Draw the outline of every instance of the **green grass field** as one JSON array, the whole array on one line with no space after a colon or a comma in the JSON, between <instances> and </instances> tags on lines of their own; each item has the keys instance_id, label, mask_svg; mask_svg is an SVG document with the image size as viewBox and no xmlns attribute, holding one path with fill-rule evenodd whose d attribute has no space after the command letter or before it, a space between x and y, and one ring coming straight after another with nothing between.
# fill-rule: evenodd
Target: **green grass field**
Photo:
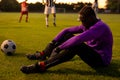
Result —
<instances>
[{"instance_id":1,"label":"green grass field","mask_svg":"<svg viewBox=\"0 0 120 80\"><path fill-rule=\"evenodd\" d=\"M113 33L114 38L113 55L112 61L110 66L108 68L100 69L98 72L93 69L86 64L77 56L76 56L70 61L61 64L51 68L46 72L41 74L42 73L31 74L27 74L29 75L24 74L20 71L20 67L23 65L28 65L34 63L38 61L32 61L27 59L25 55L25 54L29 53L33 53L38 50L43 50L47 43L49 43L56 35L60 31L64 28L79 25L80 23L81 22L77 22L77 14L57 14L57 27L54 27L52 23L52 15L50 15L49 22L49 28L46 28L45 23L45 18L44 14L38 13L29 13L29 21L27 24L25 21L25 16L23 16L23 19L21 23L18 23L18 18L19 20L20 13L0 13L0 42L1 44L4 40L9 39L13 40L16 43L17 47L16 54L15 52L14 56L5 56L1 51L0 54L0 80L120 80L120 18L119 20L120 16L119 14L98 14L99 18L100 18L109 25Z\"/></svg>"}]
</instances>

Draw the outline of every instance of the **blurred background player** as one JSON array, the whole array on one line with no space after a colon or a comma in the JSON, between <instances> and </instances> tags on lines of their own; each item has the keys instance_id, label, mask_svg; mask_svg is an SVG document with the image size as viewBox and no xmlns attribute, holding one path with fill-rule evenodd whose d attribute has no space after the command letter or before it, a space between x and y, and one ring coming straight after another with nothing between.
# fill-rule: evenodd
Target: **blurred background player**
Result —
<instances>
[{"instance_id":1,"label":"blurred background player","mask_svg":"<svg viewBox=\"0 0 120 80\"><path fill-rule=\"evenodd\" d=\"M23 14L24 15L26 15L26 22L28 22L28 7L27 0L26 0L22 2L21 5L21 14L19 20L19 22L21 22Z\"/></svg>"},{"instance_id":2,"label":"blurred background player","mask_svg":"<svg viewBox=\"0 0 120 80\"><path fill-rule=\"evenodd\" d=\"M97 15L98 11L98 0L95 0L92 6L92 7Z\"/></svg>"},{"instance_id":3,"label":"blurred background player","mask_svg":"<svg viewBox=\"0 0 120 80\"><path fill-rule=\"evenodd\" d=\"M46 15L45 19L46 23L46 27L49 27L48 20L50 12L51 13L53 14L53 25L56 26L56 11L55 4L56 0L45 0L45 3L44 0L43 1L44 6L45 4L44 14Z\"/></svg>"}]
</instances>

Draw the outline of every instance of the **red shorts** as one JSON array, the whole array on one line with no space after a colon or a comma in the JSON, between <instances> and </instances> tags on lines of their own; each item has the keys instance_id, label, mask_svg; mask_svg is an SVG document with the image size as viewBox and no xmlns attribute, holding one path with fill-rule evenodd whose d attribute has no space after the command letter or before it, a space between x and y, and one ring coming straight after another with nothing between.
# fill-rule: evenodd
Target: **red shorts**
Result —
<instances>
[{"instance_id":1,"label":"red shorts","mask_svg":"<svg viewBox=\"0 0 120 80\"><path fill-rule=\"evenodd\" d=\"M23 15L26 14L27 16L28 12L29 11L21 11L22 16Z\"/></svg>"}]
</instances>

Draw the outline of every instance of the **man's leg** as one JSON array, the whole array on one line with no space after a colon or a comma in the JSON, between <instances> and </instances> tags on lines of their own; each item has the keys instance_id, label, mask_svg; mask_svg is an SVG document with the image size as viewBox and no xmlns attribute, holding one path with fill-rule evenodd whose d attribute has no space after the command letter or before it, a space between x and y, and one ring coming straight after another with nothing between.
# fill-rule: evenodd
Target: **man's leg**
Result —
<instances>
[{"instance_id":1,"label":"man's leg","mask_svg":"<svg viewBox=\"0 0 120 80\"><path fill-rule=\"evenodd\" d=\"M64 62L68 61L73 58L76 54L81 57L82 60L89 65L94 68L100 67L104 67L106 65L104 65L102 60L99 54L94 51L93 49L86 45L86 44L83 43L79 46L78 46L65 50L63 50L55 56L51 56L48 60L41 62L39 62L32 66L23 66L21 69L22 72L25 73L35 73L39 72L44 71L49 68Z\"/></svg>"},{"instance_id":2,"label":"man's leg","mask_svg":"<svg viewBox=\"0 0 120 80\"><path fill-rule=\"evenodd\" d=\"M83 52L84 54L84 50L80 52L80 50L85 49L83 48L87 46L85 45L81 45L79 46L78 46L68 49L60 51L61 52L53 56L50 56L48 60L40 62L37 63L31 66L32 65L24 66L22 67L21 70L23 73L37 73L43 71L44 71L49 68L57 65L64 62L68 61L73 58L77 53L78 55ZM51 53L54 54L54 52ZM87 48L86 49L87 51Z\"/></svg>"},{"instance_id":3,"label":"man's leg","mask_svg":"<svg viewBox=\"0 0 120 80\"><path fill-rule=\"evenodd\" d=\"M26 12L26 22L28 22L28 12Z\"/></svg>"},{"instance_id":4,"label":"man's leg","mask_svg":"<svg viewBox=\"0 0 120 80\"><path fill-rule=\"evenodd\" d=\"M23 14L21 13L19 20L19 22L21 22Z\"/></svg>"},{"instance_id":5,"label":"man's leg","mask_svg":"<svg viewBox=\"0 0 120 80\"><path fill-rule=\"evenodd\" d=\"M53 40L52 42L48 43L44 50L40 52L39 51L35 51L37 52L33 54L26 54L27 58L31 60L44 60L51 55L52 50L59 45L58 44L57 42Z\"/></svg>"},{"instance_id":6,"label":"man's leg","mask_svg":"<svg viewBox=\"0 0 120 80\"><path fill-rule=\"evenodd\" d=\"M59 54L54 57L52 56L48 57L50 58L44 62L39 62L33 65L27 66L23 66L21 67L21 71L24 73L33 73L40 72L46 70L46 69L61 63L69 60L74 57L76 53L74 53L75 51L71 49L69 50L64 50L59 53ZM67 38L63 38L65 39L70 38L72 36L74 35L72 35L70 36L69 34L69 38L67 33ZM48 49L47 48L47 50L48 50ZM52 51L53 51L53 50L52 49ZM48 55L48 54L47 53L47 55Z\"/></svg>"},{"instance_id":7,"label":"man's leg","mask_svg":"<svg viewBox=\"0 0 120 80\"><path fill-rule=\"evenodd\" d=\"M81 59L90 66L94 68L103 67L105 66L100 55L90 47L88 46L84 43L83 43L79 46L78 46L71 48L70 49L61 51L59 54L54 57L54 55L52 58L52 56L47 60L45 61L46 67L46 69L61 63L64 62L68 61L73 58L77 53L78 57L79 55Z\"/></svg>"},{"instance_id":8,"label":"man's leg","mask_svg":"<svg viewBox=\"0 0 120 80\"><path fill-rule=\"evenodd\" d=\"M55 48L70 38L74 36L73 34L69 33L66 34L62 36L64 37L61 37L61 40L56 42L56 41L53 40L51 43L49 43L43 51L45 53L44 56L46 56L50 57L51 54L54 48Z\"/></svg>"},{"instance_id":9,"label":"man's leg","mask_svg":"<svg viewBox=\"0 0 120 80\"><path fill-rule=\"evenodd\" d=\"M38 62L35 64L26 66L22 66L20 70L24 73L28 74L31 73L38 73L43 72L47 69L54 66L67 61L71 59L75 56L75 53L72 52L68 50L64 50L62 51L57 55L53 57L52 55L48 60L40 62Z\"/></svg>"},{"instance_id":10,"label":"man's leg","mask_svg":"<svg viewBox=\"0 0 120 80\"><path fill-rule=\"evenodd\" d=\"M55 48L65 41L74 36L73 34L69 33L67 34L62 36L60 40L56 42L56 41L53 40L52 42L48 43L48 44L43 51L39 52L37 52L34 54L28 54L26 55L28 59L33 60L40 59L41 60L45 60L47 58L45 57L50 57L51 54L54 48Z\"/></svg>"},{"instance_id":11,"label":"man's leg","mask_svg":"<svg viewBox=\"0 0 120 80\"><path fill-rule=\"evenodd\" d=\"M73 57L77 54L71 51L73 50L64 50L62 51L56 55L55 56L51 56L48 60L45 61L44 60L45 66L46 64L45 69L51 68L49 67L55 66L61 63L68 61L73 58Z\"/></svg>"},{"instance_id":12,"label":"man's leg","mask_svg":"<svg viewBox=\"0 0 120 80\"><path fill-rule=\"evenodd\" d=\"M46 22L46 27L50 27L49 26L48 22L49 14L46 14L45 20Z\"/></svg>"},{"instance_id":13,"label":"man's leg","mask_svg":"<svg viewBox=\"0 0 120 80\"><path fill-rule=\"evenodd\" d=\"M78 56L80 56L81 59L86 63L93 68L102 67L104 67L105 66L100 55L90 47L84 43L82 43L81 46L79 46L77 50L78 54L77 52Z\"/></svg>"},{"instance_id":14,"label":"man's leg","mask_svg":"<svg viewBox=\"0 0 120 80\"><path fill-rule=\"evenodd\" d=\"M56 13L53 13L53 25L56 26Z\"/></svg>"}]
</instances>

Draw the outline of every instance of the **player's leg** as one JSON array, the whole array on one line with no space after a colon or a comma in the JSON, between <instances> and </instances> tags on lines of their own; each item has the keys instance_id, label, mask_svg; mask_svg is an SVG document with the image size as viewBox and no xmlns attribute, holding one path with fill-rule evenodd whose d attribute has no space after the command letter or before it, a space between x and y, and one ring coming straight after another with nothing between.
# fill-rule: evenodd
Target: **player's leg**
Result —
<instances>
[{"instance_id":1,"label":"player's leg","mask_svg":"<svg viewBox=\"0 0 120 80\"><path fill-rule=\"evenodd\" d=\"M48 27L49 26L48 21L49 16L50 12L50 8L47 6L46 5L44 11L45 17L46 27Z\"/></svg>"},{"instance_id":2,"label":"player's leg","mask_svg":"<svg viewBox=\"0 0 120 80\"><path fill-rule=\"evenodd\" d=\"M48 57L49 57L53 49L58 46L58 43L53 40L54 41L52 41L49 43L47 45L44 50L39 52L40 51L37 51L33 54L26 54L27 58L31 60L44 60Z\"/></svg>"},{"instance_id":3,"label":"player's leg","mask_svg":"<svg viewBox=\"0 0 120 80\"><path fill-rule=\"evenodd\" d=\"M55 40L54 40L47 44L47 45L43 51L39 52L37 51L36 53L32 54L28 54L26 55L28 59L33 60L45 60L47 56L48 58L51 54L54 48L55 48L62 43L75 35L72 35L74 34L68 33L64 35L63 35L60 40L56 42Z\"/></svg>"},{"instance_id":4,"label":"player's leg","mask_svg":"<svg viewBox=\"0 0 120 80\"><path fill-rule=\"evenodd\" d=\"M79 51L77 51L78 53L77 52L78 56L80 56L81 59L86 63L93 68L104 67L105 66L101 57L100 54L99 54L90 47L84 43L82 43L81 46L79 46L77 50ZM80 52L80 53L79 54L79 52Z\"/></svg>"},{"instance_id":5,"label":"player's leg","mask_svg":"<svg viewBox=\"0 0 120 80\"><path fill-rule=\"evenodd\" d=\"M64 50L62 51L57 55L53 57L52 55L48 60L40 62L38 62L35 64L30 65L26 66L22 66L20 70L24 73L28 74L31 73L38 73L43 72L47 69L51 67L59 64L67 61L71 59L75 56L75 53L71 52L71 49L70 51L68 50Z\"/></svg>"},{"instance_id":6,"label":"player's leg","mask_svg":"<svg viewBox=\"0 0 120 80\"><path fill-rule=\"evenodd\" d=\"M68 49L70 50L63 50L59 53L55 55L54 56L54 52L52 57L52 54L49 59L45 61L44 60L45 68L46 69L47 69L51 67L55 66L64 62L71 60L76 54L77 53L73 52L73 49ZM38 62L38 64L41 64L41 62Z\"/></svg>"},{"instance_id":7,"label":"player's leg","mask_svg":"<svg viewBox=\"0 0 120 80\"><path fill-rule=\"evenodd\" d=\"M46 69L61 63L64 62L68 61L69 60L74 57L76 53L73 53L76 51L72 50L75 48L68 50L64 50L59 53L60 54L53 56L52 54L49 58L49 59L44 62L40 62L32 65L27 66L23 66L21 67L21 71L24 73L33 73L40 72L46 70ZM68 38L68 36L67 34L67 38L63 38L66 39ZM71 37L70 35L69 38ZM72 36L73 36L73 35L72 34ZM61 42L62 42L62 41L61 40Z\"/></svg>"},{"instance_id":8,"label":"player's leg","mask_svg":"<svg viewBox=\"0 0 120 80\"><path fill-rule=\"evenodd\" d=\"M70 33L66 33L68 34L63 35L60 40L56 42L55 40L54 40L46 46L46 48L42 51L44 52L44 56L50 57L51 54L54 48L55 48L70 38L74 36L74 35Z\"/></svg>"},{"instance_id":9,"label":"player's leg","mask_svg":"<svg viewBox=\"0 0 120 80\"><path fill-rule=\"evenodd\" d=\"M88 46L84 43L83 42L80 46L76 46L72 48L64 50L63 50L59 53L55 55L50 57L48 60L44 61L44 66L45 68L43 69L47 69L51 67L67 61L68 61L73 58L76 54L81 57L82 60L84 61L90 66L94 68L103 67L105 66L100 55L90 47ZM40 62L37 64L39 65L42 63ZM42 67L41 65L40 67Z\"/></svg>"},{"instance_id":10,"label":"player's leg","mask_svg":"<svg viewBox=\"0 0 120 80\"><path fill-rule=\"evenodd\" d=\"M51 13L53 14L53 25L56 26L56 10L54 5L51 9Z\"/></svg>"},{"instance_id":11,"label":"player's leg","mask_svg":"<svg viewBox=\"0 0 120 80\"><path fill-rule=\"evenodd\" d=\"M19 22L21 22L23 14L23 13L22 11L19 19Z\"/></svg>"},{"instance_id":12,"label":"player's leg","mask_svg":"<svg viewBox=\"0 0 120 80\"><path fill-rule=\"evenodd\" d=\"M26 11L26 22L28 22L28 11Z\"/></svg>"},{"instance_id":13,"label":"player's leg","mask_svg":"<svg viewBox=\"0 0 120 80\"><path fill-rule=\"evenodd\" d=\"M81 57L81 59L87 63L89 65L94 68L99 67L103 67L105 66L99 54L94 51L93 49L86 45L86 44L83 43L79 46L77 46L70 49L64 50L63 50L55 56L53 58L52 56L47 60L43 62L39 62L31 66L27 65L29 66L23 66L21 69L22 72L25 73L35 73L39 72L44 71L49 68L59 64L70 60L71 59L77 54Z\"/></svg>"},{"instance_id":14,"label":"player's leg","mask_svg":"<svg viewBox=\"0 0 120 80\"><path fill-rule=\"evenodd\" d=\"M56 15L57 14L53 13L53 25L56 26Z\"/></svg>"},{"instance_id":15,"label":"player's leg","mask_svg":"<svg viewBox=\"0 0 120 80\"><path fill-rule=\"evenodd\" d=\"M46 14L45 20L46 22L46 27L49 27L49 22L48 24L49 20L48 21L49 17L49 14Z\"/></svg>"}]
</instances>

